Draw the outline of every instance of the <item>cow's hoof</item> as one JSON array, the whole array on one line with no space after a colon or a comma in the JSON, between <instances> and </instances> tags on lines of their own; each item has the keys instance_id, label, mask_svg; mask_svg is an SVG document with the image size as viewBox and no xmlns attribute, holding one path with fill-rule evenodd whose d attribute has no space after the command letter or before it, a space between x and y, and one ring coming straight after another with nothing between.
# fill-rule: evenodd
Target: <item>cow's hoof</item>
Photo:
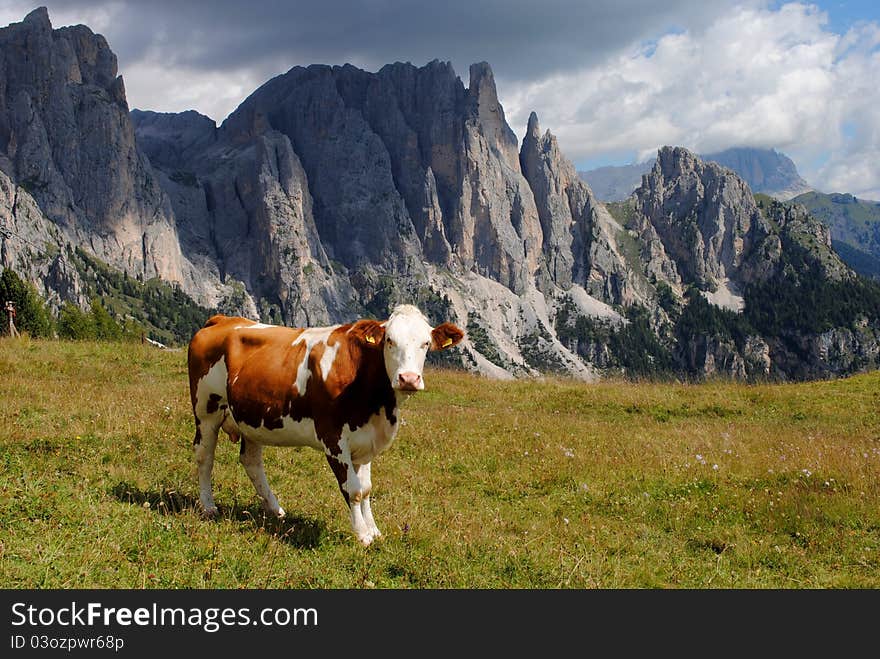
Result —
<instances>
[{"instance_id":1,"label":"cow's hoof","mask_svg":"<svg viewBox=\"0 0 880 659\"><path fill-rule=\"evenodd\" d=\"M286 513L284 509L280 506L274 507L274 508L266 504L262 507L265 514L274 516L279 519L283 519L286 517Z\"/></svg>"},{"instance_id":2,"label":"cow's hoof","mask_svg":"<svg viewBox=\"0 0 880 659\"><path fill-rule=\"evenodd\" d=\"M368 547L373 541L373 536L370 532L358 535L358 539L364 547Z\"/></svg>"},{"instance_id":3,"label":"cow's hoof","mask_svg":"<svg viewBox=\"0 0 880 659\"><path fill-rule=\"evenodd\" d=\"M213 506L208 508L202 508L201 513L201 517L205 519L213 519L217 517L219 513L217 506Z\"/></svg>"}]
</instances>

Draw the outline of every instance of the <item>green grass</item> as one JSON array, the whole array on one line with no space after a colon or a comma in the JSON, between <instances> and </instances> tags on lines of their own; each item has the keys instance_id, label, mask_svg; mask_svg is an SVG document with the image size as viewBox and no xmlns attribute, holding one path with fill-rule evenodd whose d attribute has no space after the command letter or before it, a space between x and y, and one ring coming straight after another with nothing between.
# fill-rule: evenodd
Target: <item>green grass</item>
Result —
<instances>
[{"instance_id":1,"label":"green grass","mask_svg":"<svg viewBox=\"0 0 880 659\"><path fill-rule=\"evenodd\" d=\"M267 476L290 517L282 523L263 517L234 445L224 438L218 449L213 488L222 514L218 521L203 521L194 509L197 495L184 351L164 352L137 345L0 339L0 583L3 587L332 588L646 588L880 588L880 372L840 380L790 385L577 383L564 380L496 382L452 371L427 371L428 389L406 403L398 442L373 465L374 511L385 536L365 550L350 535L347 511L323 456L313 450L266 449Z\"/></svg>"}]
</instances>

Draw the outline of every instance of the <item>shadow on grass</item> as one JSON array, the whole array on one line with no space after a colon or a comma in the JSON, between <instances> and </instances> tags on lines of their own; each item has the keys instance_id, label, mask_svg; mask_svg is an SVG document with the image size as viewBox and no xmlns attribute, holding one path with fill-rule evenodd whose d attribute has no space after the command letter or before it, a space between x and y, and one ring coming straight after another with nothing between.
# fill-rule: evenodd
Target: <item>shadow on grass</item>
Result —
<instances>
[{"instance_id":1,"label":"shadow on grass","mask_svg":"<svg viewBox=\"0 0 880 659\"><path fill-rule=\"evenodd\" d=\"M314 548L320 545L327 536L326 524L322 521L288 514L282 519L266 514L258 504L244 506L236 503L231 507L218 505L220 515L214 519L226 519L249 522L256 528L262 528L282 541L298 548ZM198 515L200 511L200 504L196 498L173 490L143 490L126 482L121 482L111 488L110 493L121 502L142 505L149 504L149 510L161 515L174 515L191 512Z\"/></svg>"}]
</instances>

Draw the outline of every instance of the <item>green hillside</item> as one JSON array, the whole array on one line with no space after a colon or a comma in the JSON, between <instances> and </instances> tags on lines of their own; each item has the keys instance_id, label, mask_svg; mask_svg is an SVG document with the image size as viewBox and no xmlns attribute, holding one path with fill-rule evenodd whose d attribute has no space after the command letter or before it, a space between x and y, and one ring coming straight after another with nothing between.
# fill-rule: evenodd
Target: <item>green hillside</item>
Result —
<instances>
[{"instance_id":1,"label":"green hillside","mask_svg":"<svg viewBox=\"0 0 880 659\"><path fill-rule=\"evenodd\" d=\"M880 276L880 202L859 199L849 194L826 194L813 191L795 197L792 201L804 205L812 215L831 228L832 236L836 244L835 248L844 260L860 274L876 277Z\"/></svg>"}]
</instances>

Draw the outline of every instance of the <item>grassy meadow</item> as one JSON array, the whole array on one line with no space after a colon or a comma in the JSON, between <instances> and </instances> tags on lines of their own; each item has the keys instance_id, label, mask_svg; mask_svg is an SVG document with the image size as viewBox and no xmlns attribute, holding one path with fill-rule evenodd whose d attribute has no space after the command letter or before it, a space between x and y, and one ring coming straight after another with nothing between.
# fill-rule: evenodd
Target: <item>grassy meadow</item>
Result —
<instances>
[{"instance_id":1,"label":"grassy meadow","mask_svg":"<svg viewBox=\"0 0 880 659\"><path fill-rule=\"evenodd\" d=\"M0 587L62 588L879 588L880 580L880 372L841 380L787 385L578 383L563 380L498 382L452 371L426 371L427 390L407 401L397 443L373 464L373 508L384 537L364 550L350 533L347 511L324 457L313 449L265 449L266 473L289 517L281 522L264 517L233 445L222 435L213 478L221 517L207 522L197 514L197 485L191 447L194 428L188 401L185 351L159 351L142 345L1 339L0 346Z\"/></svg>"}]
</instances>

